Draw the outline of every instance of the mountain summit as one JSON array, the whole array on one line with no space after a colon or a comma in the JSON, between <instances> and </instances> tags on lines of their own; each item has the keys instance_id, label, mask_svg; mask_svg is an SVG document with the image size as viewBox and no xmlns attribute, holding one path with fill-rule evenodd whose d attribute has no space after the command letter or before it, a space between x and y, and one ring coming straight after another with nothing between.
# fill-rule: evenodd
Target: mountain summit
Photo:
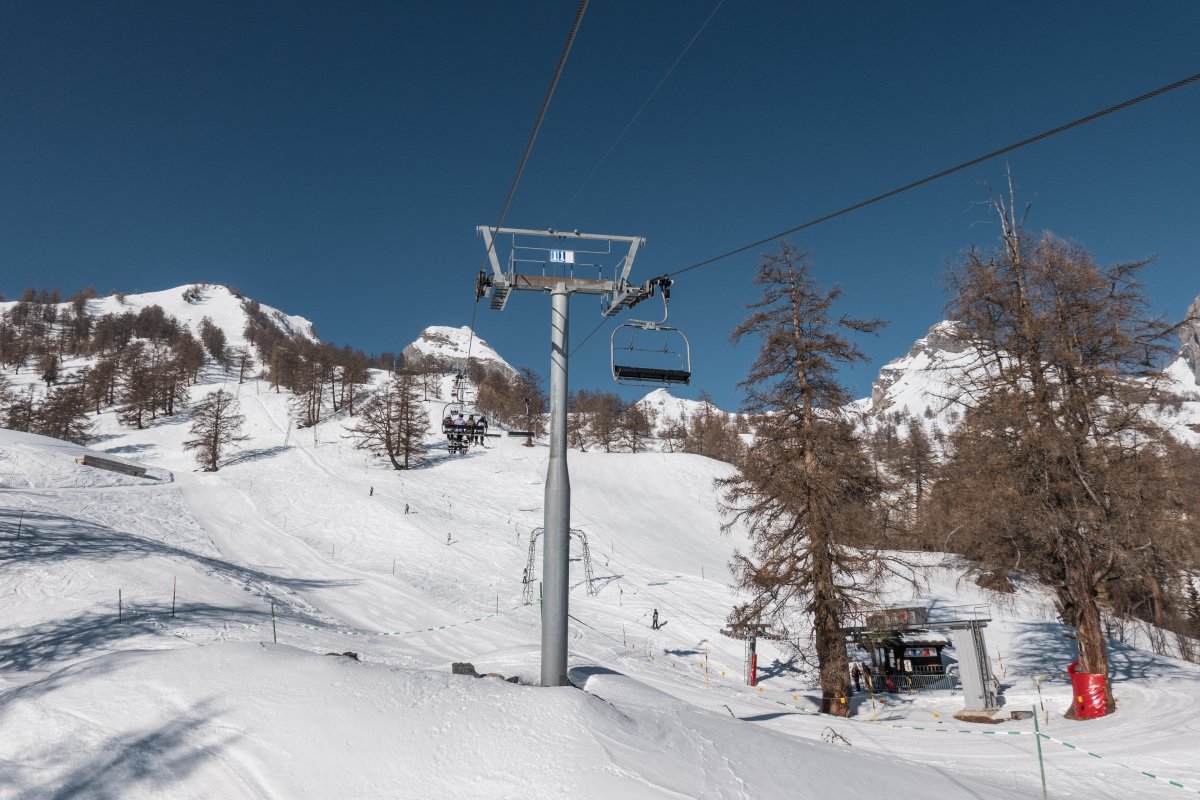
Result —
<instances>
[{"instance_id":1,"label":"mountain summit","mask_svg":"<svg viewBox=\"0 0 1200 800\"><path fill-rule=\"evenodd\" d=\"M484 340L473 333L470 327L429 326L424 329L415 341L404 348L403 354L407 359L418 355L432 357L456 366L465 365L468 357L496 365L515 374L516 370Z\"/></svg>"}]
</instances>

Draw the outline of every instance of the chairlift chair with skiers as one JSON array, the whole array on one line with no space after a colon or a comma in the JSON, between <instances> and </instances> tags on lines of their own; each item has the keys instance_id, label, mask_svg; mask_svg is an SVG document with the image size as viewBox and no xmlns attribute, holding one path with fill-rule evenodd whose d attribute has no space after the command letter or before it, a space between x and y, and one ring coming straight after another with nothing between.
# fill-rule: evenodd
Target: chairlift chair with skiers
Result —
<instances>
[{"instance_id":1,"label":"chairlift chair with skiers","mask_svg":"<svg viewBox=\"0 0 1200 800\"><path fill-rule=\"evenodd\" d=\"M448 452L452 454L466 454L469 444L474 443L475 437L499 438L502 434L488 430L488 425L481 426L476 422L467 420L486 419L486 416L477 410L461 402L453 401L444 406L442 421L442 433L447 436ZM456 424L459 417L465 421L462 425Z\"/></svg>"}]
</instances>

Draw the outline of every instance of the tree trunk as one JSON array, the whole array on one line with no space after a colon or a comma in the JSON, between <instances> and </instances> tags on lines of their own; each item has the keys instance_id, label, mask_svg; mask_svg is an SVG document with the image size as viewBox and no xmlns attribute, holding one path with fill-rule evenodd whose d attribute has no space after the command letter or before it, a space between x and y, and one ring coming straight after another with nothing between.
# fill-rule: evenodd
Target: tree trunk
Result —
<instances>
[{"instance_id":1,"label":"tree trunk","mask_svg":"<svg viewBox=\"0 0 1200 800\"><path fill-rule=\"evenodd\" d=\"M845 647L845 634L840 630L838 601L831 560L827 556L828 543L820 536L814 537L811 548L813 556L813 596L812 603L814 638L822 693L820 712L848 718L851 712L850 700L851 692L848 658Z\"/></svg>"},{"instance_id":2,"label":"tree trunk","mask_svg":"<svg viewBox=\"0 0 1200 800\"><path fill-rule=\"evenodd\" d=\"M1109 675L1106 644L1093 579L1093 572L1091 560L1076 541L1067 550L1071 563L1065 564L1065 592L1069 600L1073 618L1065 621L1075 626L1079 661L1078 672ZM1110 679L1106 683L1106 701L1107 713L1114 713L1117 707Z\"/></svg>"}]
</instances>

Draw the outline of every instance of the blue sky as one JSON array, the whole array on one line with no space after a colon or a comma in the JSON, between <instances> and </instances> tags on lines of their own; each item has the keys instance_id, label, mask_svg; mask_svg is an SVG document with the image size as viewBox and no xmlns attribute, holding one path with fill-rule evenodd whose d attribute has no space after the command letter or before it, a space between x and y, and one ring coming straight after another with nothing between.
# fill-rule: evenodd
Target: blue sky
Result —
<instances>
[{"instance_id":1,"label":"blue sky","mask_svg":"<svg viewBox=\"0 0 1200 800\"><path fill-rule=\"evenodd\" d=\"M464 325L472 318L472 281L484 255L474 226L495 223L576 7L561 3L6 3L0 13L0 291L11 297L27 286L148 291L201 280L230 283L264 302L313 319L322 338L371 351L398 350L428 324ZM726 1L582 192L580 186L715 7L714 2L593 2L505 224L646 236L633 277L641 279L679 268L1200 71L1200 4L1192 2L824 3ZM1146 282L1159 311L1177 319L1200 292L1200 154L1200 84L1191 86L1008 156L1022 196L1034 204L1030 225L1079 241L1105 263L1157 255ZM792 240L811 252L819 280L844 287L843 312L891 321L879 337L862 342L872 362L844 374L853 393L865 396L878 369L941 318L943 266L971 245L990 246L997 233L981 203L1004 179L1005 162L995 160L803 233ZM683 276L674 291L671 317L693 342L694 396L702 389L731 409L755 347L732 347L727 336L746 312L756 257L749 253ZM500 314L480 305L475 328L508 359L546 373L549 301L523 292ZM571 388L610 388L606 334L599 334L572 358ZM572 304L572 333L576 342L600 320L590 297Z\"/></svg>"}]
</instances>

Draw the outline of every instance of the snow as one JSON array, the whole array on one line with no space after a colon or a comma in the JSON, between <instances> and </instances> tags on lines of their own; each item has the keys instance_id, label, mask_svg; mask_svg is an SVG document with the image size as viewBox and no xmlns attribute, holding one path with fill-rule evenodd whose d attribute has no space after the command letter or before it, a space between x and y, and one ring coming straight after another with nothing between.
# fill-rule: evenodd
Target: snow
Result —
<instances>
[{"instance_id":1,"label":"snow","mask_svg":"<svg viewBox=\"0 0 1200 800\"><path fill-rule=\"evenodd\" d=\"M726 413L712 404L702 401L676 397L668 389L660 388L651 391L636 403L652 413L655 435L660 435L673 424L688 425L693 418L704 412L706 408L712 413Z\"/></svg>"},{"instance_id":2,"label":"snow","mask_svg":"<svg viewBox=\"0 0 1200 800\"><path fill-rule=\"evenodd\" d=\"M873 387L871 398L855 401L848 409L866 418L870 424L886 414L900 413L904 417L915 418L931 429L952 430L970 397L961 387L971 385L985 368L977 353L954 335L954 322L942 321L931 327L926 337L917 340L907 354L883 366ZM1147 411L1154 420L1179 440L1193 446L1200 446L1200 385L1184 357L1177 357L1163 369L1160 387L1181 399L1181 407ZM902 424L897 427L901 436L907 436L907 425Z\"/></svg>"},{"instance_id":3,"label":"snow","mask_svg":"<svg viewBox=\"0 0 1200 800\"><path fill-rule=\"evenodd\" d=\"M199 288L192 303L183 296L190 290L190 284L160 291L125 295L123 301L115 295L87 300L86 312L93 317L130 312L137 313L146 307L159 305L167 316L173 316L198 337L200 322L206 316L226 334L227 345L234 347L244 346L246 342L243 332L247 318L242 306L243 301L225 286L216 284L196 284ZM261 309L287 334L317 341L312 323L300 316L288 315L267 305L261 305ZM0 312L15 306L17 301L0 302ZM70 303L61 303L60 308L68 307Z\"/></svg>"},{"instance_id":4,"label":"snow","mask_svg":"<svg viewBox=\"0 0 1200 800\"><path fill-rule=\"evenodd\" d=\"M515 375L516 370L495 351L486 341L474 334L469 326L456 327L438 326L430 326L425 328L415 341L405 351L413 351L440 359L456 365L465 363L468 357L493 364Z\"/></svg>"},{"instance_id":5,"label":"snow","mask_svg":"<svg viewBox=\"0 0 1200 800\"><path fill-rule=\"evenodd\" d=\"M890 362L882 368L873 388L869 406L861 402L857 405L875 414L899 412L920 419L928 412L939 427L953 427L947 418L950 413L962 411L957 402L962 394L961 385L981 367L977 352L963 345L954 335L954 322L942 321L931 327L926 337L917 340L906 355Z\"/></svg>"},{"instance_id":6,"label":"snow","mask_svg":"<svg viewBox=\"0 0 1200 800\"><path fill-rule=\"evenodd\" d=\"M599 593L588 596L582 562L572 561L570 660L574 688L538 688L539 611L521 600L530 533L541 524L547 446L504 437L458 458L447 455L432 424L427 441L437 448L422 467L399 473L349 444L342 415L298 432L288 423L287 393L213 369L191 399L223 387L237 394L251 439L216 473L201 473L181 447L190 421L185 413L136 432L118 427L112 411L101 414L89 449L0 429L0 798L103 797L210 797L721 798L1036 797L1040 788L1032 718L979 727L952 720L963 699L953 691L850 697L851 719L816 716L820 693L810 669L789 661L776 642L759 642L760 687L742 685L743 644L719 634L738 596L727 566L734 548L746 548L745 531L725 533L713 482L732 468L697 455L570 453L573 524L587 535ZM1154 630L1133 624L1110 642L1118 713L1086 724L1063 719L1071 691L1062 672L1075 655L1046 591L1020 579L1014 595L989 594L964 577L970 565L939 554L908 554L925 568L920 596L898 583L886 601L932 609L987 603L994 617L984 632L1008 711L1039 708L1050 795L1061 798L1170 797L1181 791L1142 772L1168 777L1200 792L1200 666L1148 649ZM161 297L165 311L240 328L236 298L210 286L202 304ZM89 451L151 466L151 478L134 478L78 465L74 458ZM521 685L449 674L455 660L521 680ZM656 391L647 398L682 415L688 404ZM444 329L457 352L465 329ZM432 423L449 398L429 399ZM665 625L648 627L656 608Z\"/></svg>"},{"instance_id":7,"label":"snow","mask_svg":"<svg viewBox=\"0 0 1200 800\"><path fill-rule=\"evenodd\" d=\"M705 403L689 399L676 397L663 387L652 391L640 400L638 404L654 412L656 429L662 429L673 423L677 423L685 425L698 413L704 409Z\"/></svg>"}]
</instances>

